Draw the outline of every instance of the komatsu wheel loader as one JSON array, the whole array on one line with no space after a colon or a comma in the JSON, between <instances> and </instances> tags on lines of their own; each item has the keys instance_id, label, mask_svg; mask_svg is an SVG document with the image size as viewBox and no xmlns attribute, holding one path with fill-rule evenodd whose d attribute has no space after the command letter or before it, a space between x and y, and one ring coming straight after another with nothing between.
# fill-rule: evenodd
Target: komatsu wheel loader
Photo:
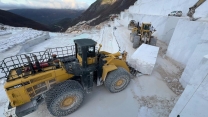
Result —
<instances>
[{"instance_id":1,"label":"komatsu wheel loader","mask_svg":"<svg viewBox=\"0 0 208 117\"><path fill-rule=\"evenodd\" d=\"M100 51L102 44L97 51L96 46L96 42L91 39L80 39L78 40L74 40L75 46L70 46L54 48L47 49L46 51L24 54L13 56L6 58L0 63L0 67L3 73L5 73L6 82L4 86L7 95L9 100L6 110L4 114L8 117L21 117L31 113L37 110L38 106L41 102L45 101L47 106L48 111L54 116L65 116L73 112L79 108L83 101L86 93L92 92L93 85L94 83L98 85L104 84L105 86L110 92L115 93L119 92L125 89L129 83L132 76L130 73L130 69L127 64L126 59L127 52L122 53L122 54L118 52L113 54L104 51Z\"/></svg>"}]
</instances>

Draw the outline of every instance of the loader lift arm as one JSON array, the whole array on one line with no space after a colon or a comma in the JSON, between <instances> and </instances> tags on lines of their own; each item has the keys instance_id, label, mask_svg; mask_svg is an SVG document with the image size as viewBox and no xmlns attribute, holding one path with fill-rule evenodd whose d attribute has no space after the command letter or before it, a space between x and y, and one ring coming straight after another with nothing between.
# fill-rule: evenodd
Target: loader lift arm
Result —
<instances>
[{"instance_id":1,"label":"loader lift arm","mask_svg":"<svg viewBox=\"0 0 208 117\"><path fill-rule=\"evenodd\" d=\"M189 10L187 14L187 16L189 16L191 21L195 21L199 18L194 18L193 16L195 12L196 9L207 0L198 0L193 6L189 8Z\"/></svg>"}]
</instances>

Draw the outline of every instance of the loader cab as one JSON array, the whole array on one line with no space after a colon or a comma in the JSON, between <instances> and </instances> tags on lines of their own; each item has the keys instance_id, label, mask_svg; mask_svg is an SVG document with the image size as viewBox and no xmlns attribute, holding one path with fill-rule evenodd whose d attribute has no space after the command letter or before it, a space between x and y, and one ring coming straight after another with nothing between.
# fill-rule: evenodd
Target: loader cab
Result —
<instances>
[{"instance_id":1,"label":"loader cab","mask_svg":"<svg viewBox=\"0 0 208 117\"><path fill-rule=\"evenodd\" d=\"M89 39L76 39L78 40L74 40L76 52L76 57L79 61L79 62L82 66L83 67L85 68L88 67L88 66L96 63L96 58L95 47L97 43L98 42L93 41L95 40Z\"/></svg>"},{"instance_id":2,"label":"loader cab","mask_svg":"<svg viewBox=\"0 0 208 117\"><path fill-rule=\"evenodd\" d=\"M142 30L144 30L149 31L151 26L151 24L149 23L142 23Z\"/></svg>"}]
</instances>

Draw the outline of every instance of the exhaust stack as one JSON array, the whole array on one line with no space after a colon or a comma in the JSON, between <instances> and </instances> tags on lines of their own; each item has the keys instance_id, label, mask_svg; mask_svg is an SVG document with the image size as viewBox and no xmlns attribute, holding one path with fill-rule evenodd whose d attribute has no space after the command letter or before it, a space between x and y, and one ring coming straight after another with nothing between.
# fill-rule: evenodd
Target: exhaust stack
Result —
<instances>
[{"instance_id":1,"label":"exhaust stack","mask_svg":"<svg viewBox=\"0 0 208 117\"><path fill-rule=\"evenodd\" d=\"M37 68L38 72L41 72L42 70L39 62L36 55L34 53L33 56L35 60L35 64Z\"/></svg>"},{"instance_id":2,"label":"exhaust stack","mask_svg":"<svg viewBox=\"0 0 208 117\"><path fill-rule=\"evenodd\" d=\"M32 63L29 56L25 55L26 58L29 64L30 69L32 74L35 74L36 72Z\"/></svg>"}]
</instances>

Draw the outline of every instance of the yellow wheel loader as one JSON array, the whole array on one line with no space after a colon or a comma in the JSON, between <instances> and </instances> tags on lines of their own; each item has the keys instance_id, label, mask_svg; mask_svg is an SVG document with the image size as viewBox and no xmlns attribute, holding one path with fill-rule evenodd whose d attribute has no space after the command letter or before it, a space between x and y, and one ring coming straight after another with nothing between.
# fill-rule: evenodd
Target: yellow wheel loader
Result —
<instances>
[{"instance_id":1,"label":"yellow wheel loader","mask_svg":"<svg viewBox=\"0 0 208 117\"><path fill-rule=\"evenodd\" d=\"M48 111L54 116L65 116L73 112L79 108L83 101L86 93L92 92L93 85L94 83L98 85L104 84L105 86L110 92L115 93L119 92L125 89L129 83L132 76L130 73L130 69L127 64L126 59L127 52L122 53L122 54L118 52L113 54L104 51L100 51L101 45L97 51L96 47L95 47L97 43L91 39L80 39L74 41L75 46L70 46L54 48L47 49L46 51L24 54L13 56L6 58L0 63L0 67L5 76L3 77L7 79L4 87L9 100L6 110L4 114L8 117L21 117L31 113L37 110L38 106L41 102L45 101Z\"/></svg>"},{"instance_id":2,"label":"yellow wheel loader","mask_svg":"<svg viewBox=\"0 0 208 117\"><path fill-rule=\"evenodd\" d=\"M130 41L133 42L133 48L138 48L141 44L145 43L146 44L150 44L152 36L152 31L150 30L151 26L151 24L149 23L142 23L141 27L139 26L140 27L135 27L133 28L131 33L130 34Z\"/></svg>"}]
</instances>

